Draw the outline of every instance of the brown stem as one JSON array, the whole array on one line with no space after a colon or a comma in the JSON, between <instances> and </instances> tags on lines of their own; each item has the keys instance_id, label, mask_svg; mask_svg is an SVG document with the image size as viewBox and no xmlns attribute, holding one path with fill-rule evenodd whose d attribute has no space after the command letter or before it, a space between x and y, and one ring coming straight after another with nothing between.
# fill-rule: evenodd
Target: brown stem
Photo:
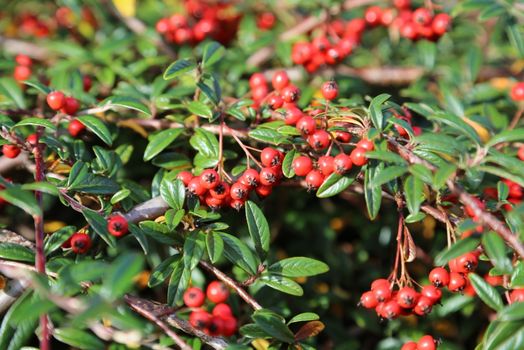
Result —
<instances>
[{"instance_id":1,"label":"brown stem","mask_svg":"<svg viewBox=\"0 0 524 350\"><path fill-rule=\"evenodd\" d=\"M34 216L36 253L35 266L38 273L46 274L45 263L46 261L44 251L44 221L43 212L42 193L39 191L35 191L35 196L38 204L43 214ZM39 142L39 138L43 128L39 127L36 136L36 141L37 145L33 148L33 152L35 159L35 182L41 182L45 180L45 168L42 151L42 146ZM40 348L42 350L50 350L50 334L49 323L47 314L40 315L40 327L41 331Z\"/></svg>"},{"instance_id":2,"label":"brown stem","mask_svg":"<svg viewBox=\"0 0 524 350\"><path fill-rule=\"evenodd\" d=\"M508 125L508 130L514 129L518 124L524 112L524 105L521 105L518 109L513 118L509 126Z\"/></svg>"},{"instance_id":3,"label":"brown stem","mask_svg":"<svg viewBox=\"0 0 524 350\"><path fill-rule=\"evenodd\" d=\"M236 291L239 296L248 304L255 310L259 310L263 308L257 301L242 288L240 287L238 283L233 280L221 271L209 263L204 261L200 261L200 265L205 269L212 273L220 280L230 288Z\"/></svg>"}]
</instances>

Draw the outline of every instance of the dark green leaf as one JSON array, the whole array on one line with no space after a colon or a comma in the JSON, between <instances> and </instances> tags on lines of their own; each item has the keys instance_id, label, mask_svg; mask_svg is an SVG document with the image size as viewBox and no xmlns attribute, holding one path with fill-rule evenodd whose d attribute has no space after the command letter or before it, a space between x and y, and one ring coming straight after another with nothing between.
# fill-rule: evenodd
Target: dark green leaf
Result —
<instances>
[{"instance_id":1,"label":"dark green leaf","mask_svg":"<svg viewBox=\"0 0 524 350\"><path fill-rule=\"evenodd\" d=\"M4 243L0 243L0 257L5 259L12 260L23 261L33 263L35 258L35 253L30 249L26 247L13 243L8 243L2 242Z\"/></svg>"},{"instance_id":2,"label":"dark green leaf","mask_svg":"<svg viewBox=\"0 0 524 350\"><path fill-rule=\"evenodd\" d=\"M306 257L293 257L281 260L275 263L268 268L268 271L275 274L278 274L289 277L295 277L312 276L324 273L329 271L329 267L324 263L318 260Z\"/></svg>"},{"instance_id":3,"label":"dark green leaf","mask_svg":"<svg viewBox=\"0 0 524 350\"><path fill-rule=\"evenodd\" d=\"M52 131L56 131L57 129L55 125L50 121L49 120L35 117L30 117L32 118L27 118L22 120L13 126L13 128L22 126L26 126L30 125L31 126L40 126L48 129Z\"/></svg>"},{"instance_id":4,"label":"dark green leaf","mask_svg":"<svg viewBox=\"0 0 524 350\"><path fill-rule=\"evenodd\" d=\"M381 205L382 195L382 191L381 187L372 187L370 184L374 178L379 169L375 167L370 167L366 169L364 176L364 192L367 210L370 217L370 219L374 220L378 214Z\"/></svg>"},{"instance_id":5,"label":"dark green leaf","mask_svg":"<svg viewBox=\"0 0 524 350\"><path fill-rule=\"evenodd\" d=\"M497 316L497 320L502 321L514 321L523 320L524 318L524 303L520 302L516 302L512 304L505 307L501 310L499 312Z\"/></svg>"},{"instance_id":6,"label":"dark green leaf","mask_svg":"<svg viewBox=\"0 0 524 350\"><path fill-rule=\"evenodd\" d=\"M21 209L33 216L39 216L43 214L35 198L33 193L16 187L12 187L7 189L0 191L0 197L4 199L8 202Z\"/></svg>"},{"instance_id":7,"label":"dark green leaf","mask_svg":"<svg viewBox=\"0 0 524 350\"><path fill-rule=\"evenodd\" d=\"M468 277L477 294L481 299L485 303L496 311L500 311L503 307L502 299L498 291L484 280L485 279L481 277L474 273L469 273Z\"/></svg>"},{"instance_id":8,"label":"dark green leaf","mask_svg":"<svg viewBox=\"0 0 524 350\"><path fill-rule=\"evenodd\" d=\"M149 161L161 152L171 144L184 130L183 128L179 128L175 129L171 128L159 132L149 137L149 142L144 152L143 160Z\"/></svg>"},{"instance_id":9,"label":"dark green leaf","mask_svg":"<svg viewBox=\"0 0 524 350\"><path fill-rule=\"evenodd\" d=\"M183 250L184 254L183 257L185 269L192 271L198 264L205 250L205 236L202 232L198 231L193 231L188 234L185 239Z\"/></svg>"},{"instance_id":10,"label":"dark green leaf","mask_svg":"<svg viewBox=\"0 0 524 350\"><path fill-rule=\"evenodd\" d=\"M245 212L248 228L249 233L255 245L258 254L261 260L263 260L266 258L269 248L270 236L270 232L268 223L262 211L255 203L251 201L247 201L245 204Z\"/></svg>"},{"instance_id":11,"label":"dark green leaf","mask_svg":"<svg viewBox=\"0 0 524 350\"><path fill-rule=\"evenodd\" d=\"M445 250L438 254L435 258L435 265L445 265L448 261L461 255L467 252L474 250L479 244L479 239L471 237L469 237L458 241L454 244L450 248Z\"/></svg>"},{"instance_id":12,"label":"dark green leaf","mask_svg":"<svg viewBox=\"0 0 524 350\"><path fill-rule=\"evenodd\" d=\"M163 78L166 80L172 79L182 74L187 73L195 69L197 64L193 61L189 59L181 59L174 62L168 67L164 73Z\"/></svg>"},{"instance_id":13,"label":"dark green leaf","mask_svg":"<svg viewBox=\"0 0 524 350\"><path fill-rule=\"evenodd\" d=\"M251 317L260 328L265 332L280 341L290 344L294 342L294 336L290 329L286 325L283 319L278 315L271 311L262 309L263 310L257 310Z\"/></svg>"},{"instance_id":14,"label":"dark green leaf","mask_svg":"<svg viewBox=\"0 0 524 350\"><path fill-rule=\"evenodd\" d=\"M350 178L350 177L334 173L326 178L322 184L317 190L316 195L319 198L326 198L334 196L338 194L346 189L354 182L354 178Z\"/></svg>"},{"instance_id":15,"label":"dark green leaf","mask_svg":"<svg viewBox=\"0 0 524 350\"><path fill-rule=\"evenodd\" d=\"M512 272L513 268L511 261L507 256L504 241L499 235L494 232L489 232L482 235L482 245L484 248L486 253L495 267L500 271L506 274L510 274Z\"/></svg>"},{"instance_id":16,"label":"dark green leaf","mask_svg":"<svg viewBox=\"0 0 524 350\"><path fill-rule=\"evenodd\" d=\"M203 103L199 101L192 101L187 104L187 108L192 114L209 119L213 116L213 112L210 107Z\"/></svg>"},{"instance_id":17,"label":"dark green leaf","mask_svg":"<svg viewBox=\"0 0 524 350\"><path fill-rule=\"evenodd\" d=\"M128 253L119 256L111 265L111 267L105 274L102 288L100 292L103 295L107 298L115 299L121 296L125 293L129 291L130 287L134 284L134 279L142 270L144 259L142 255L134 253Z\"/></svg>"},{"instance_id":18,"label":"dark green leaf","mask_svg":"<svg viewBox=\"0 0 524 350\"><path fill-rule=\"evenodd\" d=\"M77 119L83 124L92 132L96 135L105 143L110 146L112 145L112 137L110 132L106 125L98 118L93 116L86 115L77 117Z\"/></svg>"},{"instance_id":19,"label":"dark green leaf","mask_svg":"<svg viewBox=\"0 0 524 350\"><path fill-rule=\"evenodd\" d=\"M160 194L163 199L168 203L171 208L178 210L182 208L184 203L185 197L185 187L181 180L177 179L174 181L168 179L164 179L161 184L160 189Z\"/></svg>"},{"instance_id":20,"label":"dark green leaf","mask_svg":"<svg viewBox=\"0 0 524 350\"><path fill-rule=\"evenodd\" d=\"M391 96L387 94L382 94L372 99L369 108L373 124L380 132L384 128L385 124L384 117L382 111L383 104L388 100Z\"/></svg>"},{"instance_id":21,"label":"dark green leaf","mask_svg":"<svg viewBox=\"0 0 524 350\"><path fill-rule=\"evenodd\" d=\"M219 147L218 141L215 135L208 131L202 128L198 128L190 139L190 143L192 147L204 156L210 158L214 159L218 159Z\"/></svg>"},{"instance_id":22,"label":"dark green leaf","mask_svg":"<svg viewBox=\"0 0 524 350\"><path fill-rule=\"evenodd\" d=\"M292 163L295 158L299 156L299 155L295 149L293 149L286 153L286 154L283 160L282 165L282 171L285 177L290 178L294 177L295 173L293 167L292 168Z\"/></svg>"},{"instance_id":23,"label":"dark green leaf","mask_svg":"<svg viewBox=\"0 0 524 350\"><path fill-rule=\"evenodd\" d=\"M182 258L179 262L174 265L172 274L171 275L168 286L167 300L169 305L181 305L182 303L183 294L187 288L191 275L190 270L185 268Z\"/></svg>"},{"instance_id":24,"label":"dark green leaf","mask_svg":"<svg viewBox=\"0 0 524 350\"><path fill-rule=\"evenodd\" d=\"M86 350L99 350L105 348L105 344L92 334L82 330L70 328L55 328L52 333L55 338L61 342L79 349Z\"/></svg>"},{"instance_id":25,"label":"dark green leaf","mask_svg":"<svg viewBox=\"0 0 524 350\"><path fill-rule=\"evenodd\" d=\"M76 230L75 226L66 226L46 237L44 245L44 249L45 255L48 255L54 251L61 247L61 245L69 239Z\"/></svg>"},{"instance_id":26,"label":"dark green leaf","mask_svg":"<svg viewBox=\"0 0 524 350\"><path fill-rule=\"evenodd\" d=\"M296 296L303 296L303 290L299 284L292 280L288 278L282 276L276 275L262 275L259 280L263 283L269 287L282 292L288 294Z\"/></svg>"},{"instance_id":27,"label":"dark green leaf","mask_svg":"<svg viewBox=\"0 0 524 350\"><path fill-rule=\"evenodd\" d=\"M406 179L404 183L404 191L406 202L408 209L411 214L418 214L421 204L424 199L423 186L423 182L418 178L410 174Z\"/></svg>"},{"instance_id":28,"label":"dark green leaf","mask_svg":"<svg viewBox=\"0 0 524 350\"><path fill-rule=\"evenodd\" d=\"M112 248L116 247L116 242L115 237L111 235L107 229L107 222L105 218L101 215L92 210L86 209L83 212L83 214L91 228Z\"/></svg>"},{"instance_id":29,"label":"dark green leaf","mask_svg":"<svg viewBox=\"0 0 524 350\"><path fill-rule=\"evenodd\" d=\"M167 277L171 274L176 264L180 263L181 256L177 254L170 257L165 260L154 268L151 274L148 282L148 286L152 288L157 286L164 282Z\"/></svg>"},{"instance_id":30,"label":"dark green leaf","mask_svg":"<svg viewBox=\"0 0 524 350\"><path fill-rule=\"evenodd\" d=\"M253 275L257 274L259 262L257 258L248 246L237 238L231 235L224 233L220 233L221 238L223 239L224 245L224 254L227 259L247 272Z\"/></svg>"},{"instance_id":31,"label":"dark green leaf","mask_svg":"<svg viewBox=\"0 0 524 350\"><path fill-rule=\"evenodd\" d=\"M203 67L208 67L219 61L224 55L226 50L225 49L222 45L217 42L213 41L206 45L203 51L202 64Z\"/></svg>"},{"instance_id":32,"label":"dark green leaf","mask_svg":"<svg viewBox=\"0 0 524 350\"><path fill-rule=\"evenodd\" d=\"M206 241L207 249L209 257L213 263L215 263L219 260L222 255L224 248L224 244L222 239L220 235L216 233L212 232L208 232L206 236Z\"/></svg>"}]
</instances>

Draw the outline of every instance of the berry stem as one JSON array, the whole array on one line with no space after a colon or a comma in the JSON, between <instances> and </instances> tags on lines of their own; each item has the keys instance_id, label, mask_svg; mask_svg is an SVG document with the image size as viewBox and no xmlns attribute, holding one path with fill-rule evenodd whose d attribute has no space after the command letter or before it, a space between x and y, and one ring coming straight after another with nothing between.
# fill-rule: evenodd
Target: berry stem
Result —
<instances>
[{"instance_id":1,"label":"berry stem","mask_svg":"<svg viewBox=\"0 0 524 350\"><path fill-rule=\"evenodd\" d=\"M43 212L42 193L39 191L35 191L35 196L38 204L43 214L34 216L35 233L36 253L35 266L38 273L46 274L45 262L46 262L44 251L44 221ZM35 158L35 172L34 176L36 182L41 182L45 180L45 167L43 159L42 148L41 144L39 143L39 139L42 132L42 127L39 127L36 134L36 145L33 149L33 154ZM40 315L40 328L41 332L40 345L41 350L50 350L50 331L49 322L47 314Z\"/></svg>"}]
</instances>

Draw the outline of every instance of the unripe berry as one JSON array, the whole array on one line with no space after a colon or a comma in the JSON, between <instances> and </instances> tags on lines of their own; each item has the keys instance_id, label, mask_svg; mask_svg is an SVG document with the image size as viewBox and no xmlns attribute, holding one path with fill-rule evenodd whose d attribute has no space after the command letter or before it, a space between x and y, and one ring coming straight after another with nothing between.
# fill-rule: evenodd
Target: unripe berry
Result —
<instances>
[{"instance_id":1,"label":"unripe berry","mask_svg":"<svg viewBox=\"0 0 524 350\"><path fill-rule=\"evenodd\" d=\"M229 291L227 287L221 282L217 281L212 281L208 286L206 291L206 295L208 299L212 302L216 304L223 303L228 299L229 295Z\"/></svg>"}]
</instances>

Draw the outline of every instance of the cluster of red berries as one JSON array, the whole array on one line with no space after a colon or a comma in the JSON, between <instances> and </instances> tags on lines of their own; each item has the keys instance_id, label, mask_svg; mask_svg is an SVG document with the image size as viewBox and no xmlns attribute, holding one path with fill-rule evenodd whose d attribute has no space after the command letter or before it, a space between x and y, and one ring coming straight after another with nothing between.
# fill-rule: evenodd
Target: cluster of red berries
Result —
<instances>
[{"instance_id":1,"label":"cluster of red berries","mask_svg":"<svg viewBox=\"0 0 524 350\"><path fill-rule=\"evenodd\" d=\"M417 341L419 342L411 341L410 341L406 343L402 346L401 350L436 350L439 342L436 340L430 335L424 335Z\"/></svg>"},{"instance_id":2,"label":"cluster of red berries","mask_svg":"<svg viewBox=\"0 0 524 350\"><path fill-rule=\"evenodd\" d=\"M512 204L507 203L503 204L503 208L507 211L511 211L513 208L511 204L516 205L522 203L522 199L524 195L524 189L518 184L508 179L502 179L502 182L505 183L508 188L508 196L506 200ZM488 187L483 190L484 195L488 198L494 199L498 199L498 192L497 188L493 187Z\"/></svg>"},{"instance_id":3,"label":"cluster of red berries","mask_svg":"<svg viewBox=\"0 0 524 350\"><path fill-rule=\"evenodd\" d=\"M510 95L511 99L517 102L521 102L524 101L524 82L518 82L514 84L510 92Z\"/></svg>"},{"instance_id":4,"label":"cluster of red berries","mask_svg":"<svg viewBox=\"0 0 524 350\"><path fill-rule=\"evenodd\" d=\"M300 90L290 81L289 77L285 71L279 71L274 73L271 83L273 90L271 90L263 73L254 73L249 80L249 84L251 91L251 96L254 102L252 108L259 108L262 104L269 106L272 110L276 110L282 108L286 109L286 124L291 125L301 114L301 112L296 105L296 103L300 97Z\"/></svg>"},{"instance_id":5,"label":"cluster of red berries","mask_svg":"<svg viewBox=\"0 0 524 350\"><path fill-rule=\"evenodd\" d=\"M222 336L229 337L235 334L237 330L237 319L234 317L230 306L226 303L229 296L229 291L223 283L218 281L213 281L208 285L205 294L199 287L192 287L186 290L183 296L184 304L192 310L189 316L189 321L192 326L203 331L207 334L213 336ZM206 296L208 301L214 305L210 313L204 307Z\"/></svg>"},{"instance_id":6,"label":"cluster of red berries","mask_svg":"<svg viewBox=\"0 0 524 350\"><path fill-rule=\"evenodd\" d=\"M336 65L346 58L360 42L362 34L366 26L365 21L359 17L346 22L342 20L336 20L328 24L325 30L320 34L308 41L300 41L294 44L291 55L292 60L295 64L302 65L310 73L314 72L324 65Z\"/></svg>"},{"instance_id":7,"label":"cluster of red berries","mask_svg":"<svg viewBox=\"0 0 524 350\"><path fill-rule=\"evenodd\" d=\"M237 30L240 17L237 15L231 16L231 4L227 3L219 3L212 5L206 2L195 0L185 0L186 11L190 16L176 13L168 17L160 19L156 24L156 31L163 36L167 42L174 43L179 45L188 44L194 45L202 41L207 38L212 38L223 43L228 43L235 35Z\"/></svg>"},{"instance_id":8,"label":"cluster of red berries","mask_svg":"<svg viewBox=\"0 0 524 350\"><path fill-rule=\"evenodd\" d=\"M451 25L451 17L445 13L441 13L434 15L430 9L423 7L411 9L411 5L410 0L394 0L394 7L388 8L382 8L378 6L372 6L366 9L364 16L366 24L372 27L381 26L388 27L397 32L403 37L412 40L424 39L434 41L446 33Z\"/></svg>"},{"instance_id":9,"label":"cluster of red berries","mask_svg":"<svg viewBox=\"0 0 524 350\"><path fill-rule=\"evenodd\" d=\"M47 95L46 100L48 105L52 110L61 112L72 116L76 114L80 106L78 100L73 97L65 96L63 92L59 91L53 91ZM85 129L85 125L78 120L74 119L68 124L68 130L72 137L78 137ZM90 80L84 79L84 90L86 86L86 82L89 82L88 88L90 85Z\"/></svg>"},{"instance_id":10,"label":"cluster of red berries","mask_svg":"<svg viewBox=\"0 0 524 350\"><path fill-rule=\"evenodd\" d=\"M272 191L272 187L278 184L282 177L282 161L285 155L280 151L270 147L266 147L261 151L260 160L263 167L260 172L250 168L246 169L242 175L231 185L227 182L222 180L216 170L212 169L205 169L200 175L194 176L190 171L182 171L176 177L181 180L187 188L188 194L199 198L201 203L206 205L213 210L229 206L237 210L241 209L248 198L251 191L254 191L260 198L264 198L270 195Z\"/></svg>"},{"instance_id":11,"label":"cluster of red berries","mask_svg":"<svg viewBox=\"0 0 524 350\"><path fill-rule=\"evenodd\" d=\"M378 279L372 282L370 290L362 294L359 304L365 308L370 309L375 309L378 316L384 319L394 319L400 316L415 315L424 316L430 313L434 304L438 303L442 296L442 291L434 285L423 286L420 292L409 286L404 286L397 290L393 290L393 285L388 279Z\"/></svg>"},{"instance_id":12,"label":"cluster of red berries","mask_svg":"<svg viewBox=\"0 0 524 350\"><path fill-rule=\"evenodd\" d=\"M76 26L83 25L86 23L90 25L91 27L96 28L98 27L98 22L94 14L90 8L84 5L81 9L80 16L78 16L76 12L69 7L63 6L57 9L55 13L55 19L57 24L62 27L70 29Z\"/></svg>"},{"instance_id":13,"label":"cluster of red berries","mask_svg":"<svg viewBox=\"0 0 524 350\"><path fill-rule=\"evenodd\" d=\"M20 31L22 35L39 38L43 38L48 37L51 31L50 25L36 16L35 14L25 13L17 21L17 27Z\"/></svg>"},{"instance_id":14,"label":"cluster of red berries","mask_svg":"<svg viewBox=\"0 0 524 350\"><path fill-rule=\"evenodd\" d=\"M18 54L15 58L16 65L14 70L14 74L13 75L15 80L19 81L23 81L29 79L32 73L31 67L33 62L32 62L31 58L27 56L22 54Z\"/></svg>"},{"instance_id":15,"label":"cluster of red berries","mask_svg":"<svg viewBox=\"0 0 524 350\"><path fill-rule=\"evenodd\" d=\"M403 110L403 114L397 114L396 112L394 118L399 119L404 121L409 125L410 125L413 131L413 133L416 137L422 133L422 128L418 126L413 126L412 123L412 115L408 109L404 108ZM398 124L394 124L394 126L400 136L404 138L408 138L409 136L408 132L405 128Z\"/></svg>"}]
</instances>

